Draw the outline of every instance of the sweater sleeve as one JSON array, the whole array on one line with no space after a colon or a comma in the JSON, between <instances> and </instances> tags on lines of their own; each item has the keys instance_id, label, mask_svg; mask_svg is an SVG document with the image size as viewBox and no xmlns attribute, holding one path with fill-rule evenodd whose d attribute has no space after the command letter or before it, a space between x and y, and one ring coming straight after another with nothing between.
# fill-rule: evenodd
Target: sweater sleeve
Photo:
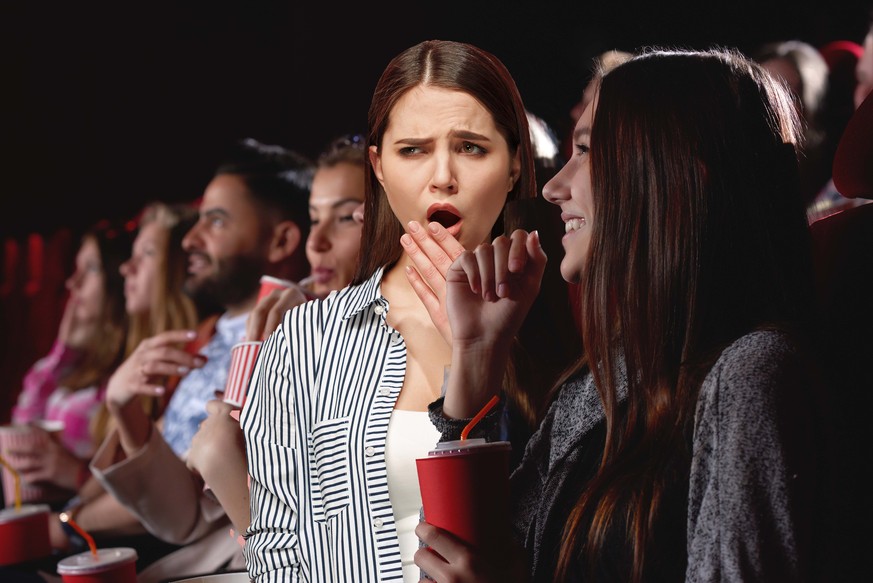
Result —
<instances>
[{"instance_id":1,"label":"sweater sleeve","mask_svg":"<svg viewBox=\"0 0 873 583\"><path fill-rule=\"evenodd\" d=\"M12 422L17 423L25 423L43 418L49 398L59 386L59 381L81 357L81 352L65 345L60 340L55 340L50 352L34 364L26 374L23 380L22 390L12 411Z\"/></svg>"},{"instance_id":2,"label":"sweater sleeve","mask_svg":"<svg viewBox=\"0 0 873 583\"><path fill-rule=\"evenodd\" d=\"M204 493L203 486L163 439L157 430L153 430L149 442L133 456L116 462L122 456L117 431L110 434L92 460L91 467L93 474L103 486L136 516L148 531L166 542L183 545L199 540L213 531L219 526L229 528L230 524L222 507Z\"/></svg>"},{"instance_id":3,"label":"sweater sleeve","mask_svg":"<svg viewBox=\"0 0 873 583\"><path fill-rule=\"evenodd\" d=\"M458 419L450 418L443 416L443 402L445 398L441 397L428 406L429 419L440 434L440 442L459 440L462 432L472 418ZM489 411L474 427L471 431L469 437L474 438L484 438L488 441L496 441L500 440L501 431L500 422L503 417L505 399L501 398L500 403Z\"/></svg>"},{"instance_id":4,"label":"sweater sleeve","mask_svg":"<svg viewBox=\"0 0 873 583\"><path fill-rule=\"evenodd\" d=\"M744 337L724 352L703 383L696 411L690 480L687 531L688 562L686 582L802 581L807 566L809 523L803 508L808 505L814 473L808 404L810 379L799 356L780 334L761 332Z\"/></svg>"}]
</instances>

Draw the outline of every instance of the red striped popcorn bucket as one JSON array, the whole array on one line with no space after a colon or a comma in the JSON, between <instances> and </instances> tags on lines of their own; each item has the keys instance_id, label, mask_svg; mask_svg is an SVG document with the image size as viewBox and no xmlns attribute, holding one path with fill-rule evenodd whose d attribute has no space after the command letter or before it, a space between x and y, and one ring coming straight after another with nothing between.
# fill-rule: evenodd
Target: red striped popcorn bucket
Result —
<instances>
[{"instance_id":1,"label":"red striped popcorn bucket","mask_svg":"<svg viewBox=\"0 0 873 583\"><path fill-rule=\"evenodd\" d=\"M247 341L235 344L231 350L231 363L225 388L223 400L238 408L242 408L244 403L248 386L262 343L261 341Z\"/></svg>"}]
</instances>

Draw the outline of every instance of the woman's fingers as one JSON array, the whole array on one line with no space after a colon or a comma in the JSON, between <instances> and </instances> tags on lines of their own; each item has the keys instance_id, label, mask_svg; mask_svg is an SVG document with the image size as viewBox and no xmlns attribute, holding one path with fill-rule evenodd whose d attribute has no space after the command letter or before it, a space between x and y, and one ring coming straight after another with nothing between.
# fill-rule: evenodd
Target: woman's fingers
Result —
<instances>
[{"instance_id":1,"label":"woman's fingers","mask_svg":"<svg viewBox=\"0 0 873 583\"><path fill-rule=\"evenodd\" d=\"M474 253L478 267L479 274L481 281L481 294L483 299L487 301L494 301L498 299L496 291L495 264L495 253L497 249L491 245L485 244L477 246Z\"/></svg>"},{"instance_id":2,"label":"woman's fingers","mask_svg":"<svg viewBox=\"0 0 873 583\"><path fill-rule=\"evenodd\" d=\"M422 278L419 272L414 268L407 266L405 273L410 284L418 297L429 313L440 310L440 303L434 292L431 288Z\"/></svg>"},{"instance_id":3,"label":"woman's fingers","mask_svg":"<svg viewBox=\"0 0 873 583\"><path fill-rule=\"evenodd\" d=\"M509 272L516 273L520 273L524 271L528 261L528 253L529 255L528 242L536 236L537 248L539 240L536 231L530 234L520 229L516 229L510 236L510 246L508 251L507 268Z\"/></svg>"}]
</instances>

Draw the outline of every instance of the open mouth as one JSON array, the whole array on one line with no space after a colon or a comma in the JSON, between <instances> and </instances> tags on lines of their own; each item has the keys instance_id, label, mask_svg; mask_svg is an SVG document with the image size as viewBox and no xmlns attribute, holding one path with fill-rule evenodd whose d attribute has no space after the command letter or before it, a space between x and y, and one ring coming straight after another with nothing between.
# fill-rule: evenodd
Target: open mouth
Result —
<instances>
[{"instance_id":1,"label":"open mouth","mask_svg":"<svg viewBox=\"0 0 873 583\"><path fill-rule=\"evenodd\" d=\"M428 216L428 220L432 222L437 222L447 229L455 225L460 221L460 217L453 211L446 209L437 209Z\"/></svg>"}]
</instances>

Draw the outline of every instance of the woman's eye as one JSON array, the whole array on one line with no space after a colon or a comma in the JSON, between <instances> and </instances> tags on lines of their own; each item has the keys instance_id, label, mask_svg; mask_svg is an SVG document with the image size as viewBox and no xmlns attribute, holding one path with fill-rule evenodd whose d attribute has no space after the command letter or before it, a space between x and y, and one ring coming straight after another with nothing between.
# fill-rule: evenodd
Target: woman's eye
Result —
<instances>
[{"instance_id":1,"label":"woman's eye","mask_svg":"<svg viewBox=\"0 0 873 583\"><path fill-rule=\"evenodd\" d=\"M354 218L355 217L351 214L347 215L343 215L338 217L338 222L342 223L351 222L355 222Z\"/></svg>"},{"instance_id":2,"label":"woman's eye","mask_svg":"<svg viewBox=\"0 0 873 583\"><path fill-rule=\"evenodd\" d=\"M404 147L400 148L400 156L409 156L420 153L423 150L419 147L413 146Z\"/></svg>"},{"instance_id":3,"label":"woman's eye","mask_svg":"<svg viewBox=\"0 0 873 583\"><path fill-rule=\"evenodd\" d=\"M581 155L588 154L590 150L589 146L585 144L576 144L575 146L577 153Z\"/></svg>"},{"instance_id":4,"label":"woman's eye","mask_svg":"<svg viewBox=\"0 0 873 583\"><path fill-rule=\"evenodd\" d=\"M462 145L462 149L465 153L476 154L482 154L486 152L486 150L480 146L476 144L468 142L464 142Z\"/></svg>"}]
</instances>

